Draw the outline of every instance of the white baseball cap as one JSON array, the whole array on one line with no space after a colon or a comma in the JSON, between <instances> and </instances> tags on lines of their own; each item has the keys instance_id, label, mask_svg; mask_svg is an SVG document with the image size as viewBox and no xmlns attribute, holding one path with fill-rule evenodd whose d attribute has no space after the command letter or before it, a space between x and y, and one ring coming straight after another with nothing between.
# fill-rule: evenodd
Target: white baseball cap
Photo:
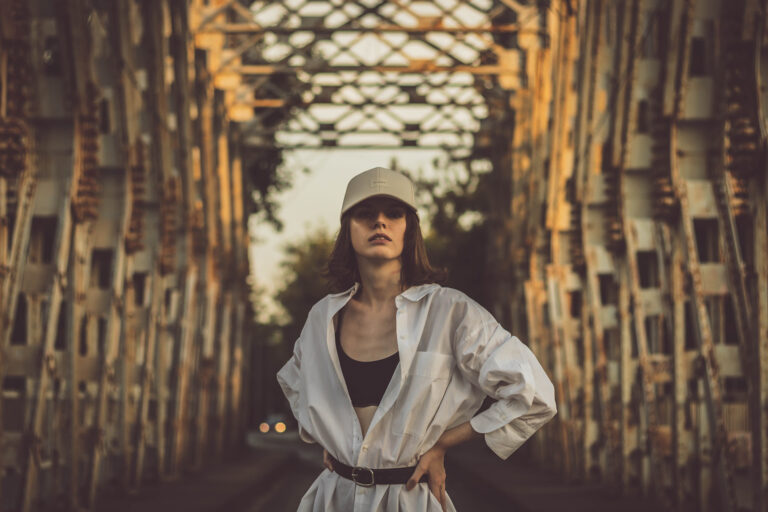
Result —
<instances>
[{"instance_id":1,"label":"white baseball cap","mask_svg":"<svg viewBox=\"0 0 768 512\"><path fill-rule=\"evenodd\" d=\"M381 167L375 167L353 177L348 184L342 206L341 215L357 204L373 196L387 196L401 201L411 208L416 211L413 183L408 177L398 172Z\"/></svg>"}]
</instances>

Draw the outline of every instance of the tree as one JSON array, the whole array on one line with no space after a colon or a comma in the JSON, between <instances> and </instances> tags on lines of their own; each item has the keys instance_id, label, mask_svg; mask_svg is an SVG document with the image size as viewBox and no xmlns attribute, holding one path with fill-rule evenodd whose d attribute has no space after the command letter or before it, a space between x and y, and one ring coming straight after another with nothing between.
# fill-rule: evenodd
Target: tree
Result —
<instances>
[{"instance_id":1,"label":"tree","mask_svg":"<svg viewBox=\"0 0 768 512\"><path fill-rule=\"evenodd\" d=\"M317 229L294 243L288 244L285 249L285 258L281 265L284 272L284 284L278 291L275 298L284 308L288 320L283 327L283 339L292 346L292 342L298 338L309 311L315 303L331 291L330 283L323 277L323 271L326 265L334 243L334 237L324 229Z\"/></svg>"},{"instance_id":2,"label":"tree","mask_svg":"<svg viewBox=\"0 0 768 512\"><path fill-rule=\"evenodd\" d=\"M284 247L285 257L281 263L283 283L275 295L276 302L281 306L283 311L272 315L269 319L257 322L254 331L254 337L257 341L259 358L254 365L260 369L254 385L262 394L257 400L255 408L259 417L272 412L281 411L292 417L275 378L276 373L291 356L295 342L298 338L311 308L314 304L331 291L329 283L322 275L334 242L333 236L324 229L319 229ZM264 308L264 290L255 290L254 302L260 302Z\"/></svg>"},{"instance_id":3,"label":"tree","mask_svg":"<svg viewBox=\"0 0 768 512\"><path fill-rule=\"evenodd\" d=\"M444 170L438 181L420 178L414 179L419 203L427 210L425 240L431 263L435 266L445 268L448 273L446 285L462 291L489 309L493 298L487 288L487 268L488 229L485 221L489 206L488 198L491 185L486 169L479 165L473 165L468 161L451 165L443 164Z\"/></svg>"},{"instance_id":4,"label":"tree","mask_svg":"<svg viewBox=\"0 0 768 512\"><path fill-rule=\"evenodd\" d=\"M261 215L265 221L270 223L279 231L284 227L278 215L279 206L275 200L276 194L292 186L293 170L283 165L283 150L276 140L276 133L295 116L297 111L305 109L307 105L303 95L310 90L310 84L300 79L295 72L273 74L259 80L259 85L253 89L254 99L273 98L281 100L283 105L279 108L263 107L253 107L254 118L242 127L243 136L242 157L243 161L246 204L250 213ZM243 56L243 63L249 65L268 65L273 64L264 58L263 53L267 45L263 40L251 46Z\"/></svg>"}]
</instances>

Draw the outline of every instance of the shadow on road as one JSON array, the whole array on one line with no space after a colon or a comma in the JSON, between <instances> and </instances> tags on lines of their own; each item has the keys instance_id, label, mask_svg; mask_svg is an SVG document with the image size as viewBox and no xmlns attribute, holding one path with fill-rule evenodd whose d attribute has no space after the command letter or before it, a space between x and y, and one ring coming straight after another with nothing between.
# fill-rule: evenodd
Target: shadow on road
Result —
<instances>
[{"instance_id":1,"label":"shadow on road","mask_svg":"<svg viewBox=\"0 0 768 512\"><path fill-rule=\"evenodd\" d=\"M302 443L296 433L274 434L251 433L237 457L182 476L177 480L160 483L145 483L137 493L127 495L116 490L101 493L93 510L115 512L167 512L172 509L187 512L285 512L295 511L303 495L322 469L322 450L318 445ZM447 489L458 512L605 512L619 510L623 512L642 512L659 509L654 504L640 498L620 496L599 485L565 485L554 475L530 466L524 457L514 455L505 462L499 459L479 440L453 448L446 457Z\"/></svg>"}]
</instances>

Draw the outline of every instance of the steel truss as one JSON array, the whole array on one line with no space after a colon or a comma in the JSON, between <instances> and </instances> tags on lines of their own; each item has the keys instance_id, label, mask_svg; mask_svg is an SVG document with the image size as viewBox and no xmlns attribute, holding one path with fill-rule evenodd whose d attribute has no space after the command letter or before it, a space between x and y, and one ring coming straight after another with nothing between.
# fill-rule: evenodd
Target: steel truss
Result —
<instances>
[{"instance_id":1,"label":"steel truss","mask_svg":"<svg viewBox=\"0 0 768 512\"><path fill-rule=\"evenodd\" d=\"M275 133L280 147L330 148L341 147L406 147L469 148L476 144L473 137L488 114L483 89L499 85L507 90L516 87L520 66L519 53L510 48L521 37L541 38L539 8L522 6L510 0L440 1L391 0L322 1L297 0L285 2L255 1L248 7L236 0L199 9L193 29L198 46L223 42L222 60L211 67L217 86L233 91L230 105L248 120L244 141L252 146L271 145ZM291 75L304 86L298 98L296 88L282 88L270 79L276 75ZM270 109L295 109L289 121L275 126L269 122Z\"/></svg>"}]
</instances>

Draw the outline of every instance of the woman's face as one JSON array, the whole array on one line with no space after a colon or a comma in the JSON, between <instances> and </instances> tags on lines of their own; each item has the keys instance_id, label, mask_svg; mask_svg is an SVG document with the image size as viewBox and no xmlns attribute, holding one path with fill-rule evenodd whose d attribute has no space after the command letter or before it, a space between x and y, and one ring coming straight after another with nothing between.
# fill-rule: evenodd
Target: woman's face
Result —
<instances>
[{"instance_id":1,"label":"woman's face","mask_svg":"<svg viewBox=\"0 0 768 512\"><path fill-rule=\"evenodd\" d=\"M353 248L357 256L377 260L388 260L400 258L403 250L406 225L406 207L401 201L381 196L367 199L354 207L351 213L350 224L350 235Z\"/></svg>"}]
</instances>

